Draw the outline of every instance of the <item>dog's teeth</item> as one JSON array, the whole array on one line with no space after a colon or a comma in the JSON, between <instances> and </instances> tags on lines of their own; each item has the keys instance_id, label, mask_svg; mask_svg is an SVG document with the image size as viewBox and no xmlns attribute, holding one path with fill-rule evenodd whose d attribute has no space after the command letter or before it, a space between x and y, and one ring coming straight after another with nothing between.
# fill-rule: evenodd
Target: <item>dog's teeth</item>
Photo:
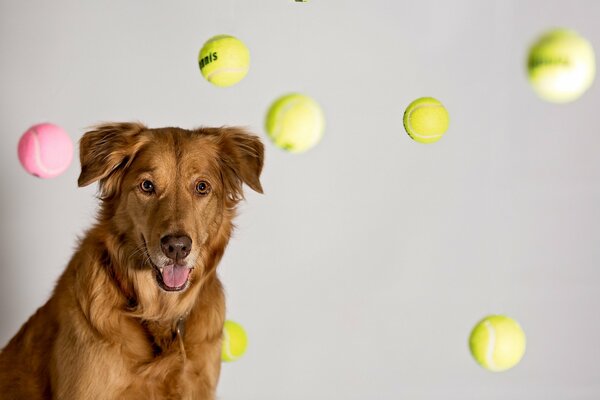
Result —
<instances>
[{"instance_id":1,"label":"dog's teeth","mask_svg":"<svg viewBox=\"0 0 600 400\"><path fill-rule=\"evenodd\" d=\"M162 267L159 268L161 275L163 272L164 268Z\"/></svg>"}]
</instances>

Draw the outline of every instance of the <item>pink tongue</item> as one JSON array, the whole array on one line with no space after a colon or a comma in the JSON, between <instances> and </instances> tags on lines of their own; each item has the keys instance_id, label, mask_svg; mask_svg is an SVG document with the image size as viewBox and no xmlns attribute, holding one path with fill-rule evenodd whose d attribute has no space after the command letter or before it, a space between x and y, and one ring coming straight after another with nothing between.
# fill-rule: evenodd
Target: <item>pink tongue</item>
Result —
<instances>
[{"instance_id":1,"label":"pink tongue","mask_svg":"<svg viewBox=\"0 0 600 400\"><path fill-rule=\"evenodd\" d=\"M162 279L165 285L171 288L177 288L183 286L187 281L190 272L190 268L178 266L170 265L164 267L162 275Z\"/></svg>"}]
</instances>

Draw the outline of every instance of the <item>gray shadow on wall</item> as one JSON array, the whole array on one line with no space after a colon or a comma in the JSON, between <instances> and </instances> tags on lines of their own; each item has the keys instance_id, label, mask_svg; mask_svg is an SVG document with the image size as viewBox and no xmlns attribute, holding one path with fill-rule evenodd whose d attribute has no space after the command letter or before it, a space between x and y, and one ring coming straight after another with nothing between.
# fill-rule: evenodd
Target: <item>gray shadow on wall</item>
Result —
<instances>
[{"instance_id":1,"label":"gray shadow on wall","mask_svg":"<svg viewBox=\"0 0 600 400\"><path fill-rule=\"evenodd\" d=\"M12 235L11 229L13 217L11 217L11 212L15 207L12 203L12 199L7 190L3 189L0 193L0 226L0 253L2 256L2 262L0 276L0 348L3 348L10 338L15 335L20 326L13 326L12 322L15 318L11 318L19 298L19 284L15 281L15 277L11 269L15 267L12 261L15 257L11 248L12 240L7 240ZM7 188L11 186L5 173L0 175L0 188Z\"/></svg>"}]
</instances>

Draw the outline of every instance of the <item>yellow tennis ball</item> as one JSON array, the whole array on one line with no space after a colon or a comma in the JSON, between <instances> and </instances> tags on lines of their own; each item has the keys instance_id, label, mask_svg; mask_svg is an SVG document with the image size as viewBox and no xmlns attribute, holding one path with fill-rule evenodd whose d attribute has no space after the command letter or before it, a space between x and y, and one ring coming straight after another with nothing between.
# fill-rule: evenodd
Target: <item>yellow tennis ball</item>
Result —
<instances>
[{"instance_id":1,"label":"yellow tennis ball","mask_svg":"<svg viewBox=\"0 0 600 400\"><path fill-rule=\"evenodd\" d=\"M232 36L226 35L217 35L208 40L201 49L198 56L199 67L203 76L211 83L220 87L226 87L231 86L239 82L245 77L249 70L250 56L249 51L242 41Z\"/></svg>"},{"instance_id":2,"label":"yellow tennis ball","mask_svg":"<svg viewBox=\"0 0 600 400\"><path fill-rule=\"evenodd\" d=\"M447 130L449 126L449 115L442 103L435 99L430 97L423 97L412 102L405 111L403 119L404 127L409 136L416 141L420 143L433 143L439 140Z\"/></svg>"},{"instance_id":3,"label":"yellow tennis ball","mask_svg":"<svg viewBox=\"0 0 600 400\"><path fill-rule=\"evenodd\" d=\"M595 57L593 48L587 40L575 32L565 29L557 29L548 32L541 36L531 48L528 56L527 65L529 80L534 90L541 98L551 102L564 103L576 100L591 86L595 76Z\"/></svg>"},{"instance_id":4,"label":"yellow tennis ball","mask_svg":"<svg viewBox=\"0 0 600 400\"><path fill-rule=\"evenodd\" d=\"M322 139L324 132L325 120L323 112L318 103L308 96L296 93L292 93L278 98L270 107L266 115L265 126L268 136L275 145L283 149L293 153L301 153L313 147Z\"/></svg>"},{"instance_id":5,"label":"yellow tennis ball","mask_svg":"<svg viewBox=\"0 0 600 400\"><path fill-rule=\"evenodd\" d=\"M520 325L514 320L506 316L498 315L491 315L481 320L474 328L471 333L469 342L471 353L477 362L484 368L491 371L498 372L507 370L515 366L522 358L525 352L526 344L526 337Z\"/></svg>"},{"instance_id":6,"label":"yellow tennis ball","mask_svg":"<svg viewBox=\"0 0 600 400\"><path fill-rule=\"evenodd\" d=\"M246 333L241 325L228 319L224 324L223 332L221 357L222 361L229 362L238 360L246 351L248 342Z\"/></svg>"}]
</instances>

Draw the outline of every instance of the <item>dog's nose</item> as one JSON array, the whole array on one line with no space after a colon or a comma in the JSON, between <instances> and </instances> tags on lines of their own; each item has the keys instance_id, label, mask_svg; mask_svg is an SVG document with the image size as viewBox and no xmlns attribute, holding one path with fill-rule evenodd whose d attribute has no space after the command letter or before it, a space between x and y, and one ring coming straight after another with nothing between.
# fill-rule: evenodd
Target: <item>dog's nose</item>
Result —
<instances>
[{"instance_id":1,"label":"dog's nose","mask_svg":"<svg viewBox=\"0 0 600 400\"><path fill-rule=\"evenodd\" d=\"M191 250L192 245L192 241L190 237L186 235L177 236L171 235L166 235L161 240L161 248L164 254L169 258L176 261L181 260L188 256Z\"/></svg>"}]
</instances>

